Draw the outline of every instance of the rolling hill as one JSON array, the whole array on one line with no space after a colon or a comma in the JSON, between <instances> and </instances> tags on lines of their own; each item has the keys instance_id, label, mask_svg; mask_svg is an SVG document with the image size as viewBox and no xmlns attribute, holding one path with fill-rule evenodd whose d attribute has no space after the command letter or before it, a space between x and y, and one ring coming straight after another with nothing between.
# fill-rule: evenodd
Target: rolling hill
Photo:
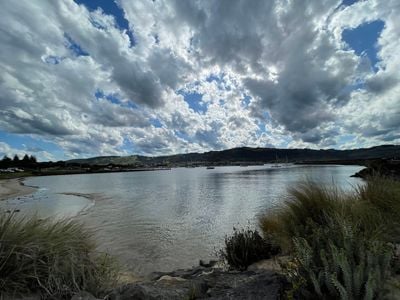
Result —
<instances>
[{"instance_id":1,"label":"rolling hill","mask_svg":"<svg viewBox=\"0 0 400 300\"><path fill-rule=\"evenodd\" d=\"M365 160L387 158L400 158L400 145L385 145L368 148L346 150L326 149L328 150L300 149L257 148L242 147L219 151L213 151L202 153L193 153L164 156L151 157L135 155L129 156L105 156L82 159L76 159L67 161L66 163L75 164L100 165L105 165L112 164L116 165L147 166L173 166L196 165L204 165L208 164L217 165L227 164L246 163L294 162L319 162L340 161L344 162L349 161Z\"/></svg>"}]
</instances>

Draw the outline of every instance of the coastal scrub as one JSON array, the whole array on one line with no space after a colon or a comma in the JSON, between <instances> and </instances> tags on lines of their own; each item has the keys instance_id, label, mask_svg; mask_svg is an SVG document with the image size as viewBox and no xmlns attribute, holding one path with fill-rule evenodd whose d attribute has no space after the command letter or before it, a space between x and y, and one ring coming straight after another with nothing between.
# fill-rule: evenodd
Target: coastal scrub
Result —
<instances>
[{"instance_id":1,"label":"coastal scrub","mask_svg":"<svg viewBox=\"0 0 400 300\"><path fill-rule=\"evenodd\" d=\"M221 258L233 269L244 270L251 264L261 260L270 258L280 252L280 248L270 240L262 237L257 230L253 230L249 228L241 229L234 228L233 234L225 237L225 246L219 253Z\"/></svg>"},{"instance_id":2,"label":"coastal scrub","mask_svg":"<svg viewBox=\"0 0 400 300\"><path fill-rule=\"evenodd\" d=\"M366 183L357 187L351 192L344 192L335 187L331 188L320 186L312 182L302 183L289 190L289 198L277 209L262 216L259 223L263 234L274 238L289 257L289 261L283 265L283 269L292 287L287 293L288 298L313 299L380 299L388 293L394 293L393 279L399 272L399 258L395 250L400 240L400 183L389 178L375 177L368 179Z\"/></svg>"},{"instance_id":3,"label":"coastal scrub","mask_svg":"<svg viewBox=\"0 0 400 300\"><path fill-rule=\"evenodd\" d=\"M66 298L80 291L86 291L98 296L103 290L112 286L117 278L118 270L114 260L106 254L96 253L96 247L91 234L80 223L70 220L55 221L50 219L40 219L36 217L22 217L0 211L0 293L3 298L11 295L40 294L42 298Z\"/></svg>"}]
</instances>

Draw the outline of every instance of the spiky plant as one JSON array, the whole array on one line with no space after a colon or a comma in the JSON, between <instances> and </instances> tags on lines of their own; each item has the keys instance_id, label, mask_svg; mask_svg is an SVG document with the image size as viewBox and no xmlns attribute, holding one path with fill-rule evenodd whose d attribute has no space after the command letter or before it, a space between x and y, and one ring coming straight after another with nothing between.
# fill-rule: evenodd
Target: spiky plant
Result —
<instances>
[{"instance_id":1,"label":"spiky plant","mask_svg":"<svg viewBox=\"0 0 400 300\"><path fill-rule=\"evenodd\" d=\"M381 297L388 280L393 282L393 278L388 278L395 273L400 273L400 257L394 254L393 245L400 243L400 182L385 178L373 177L350 193L345 193L336 188L328 188L309 182L300 184L289 191L290 197L282 206L260 218L260 227L264 233L274 236L281 246L293 259L284 267L287 276L292 285L291 297L301 292L305 299L377 299Z\"/></svg>"},{"instance_id":2,"label":"spiky plant","mask_svg":"<svg viewBox=\"0 0 400 300\"><path fill-rule=\"evenodd\" d=\"M340 219L331 219L323 228L315 224L310 224L311 234L306 237L296 237L293 242L294 250L291 263L284 271L291 276L290 280L296 288L299 295L306 299L381 299L385 291L383 287L392 274L390 267L394 252L393 244L368 238L354 225Z\"/></svg>"}]
</instances>

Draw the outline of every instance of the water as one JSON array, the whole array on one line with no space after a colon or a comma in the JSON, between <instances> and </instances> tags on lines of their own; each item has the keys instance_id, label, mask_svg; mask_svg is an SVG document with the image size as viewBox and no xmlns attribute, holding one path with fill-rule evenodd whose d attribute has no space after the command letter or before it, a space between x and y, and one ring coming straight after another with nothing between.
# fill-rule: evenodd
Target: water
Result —
<instances>
[{"instance_id":1,"label":"water","mask_svg":"<svg viewBox=\"0 0 400 300\"><path fill-rule=\"evenodd\" d=\"M330 185L334 182L345 190L360 183L359 179L348 177L363 168L358 166L305 166L289 165L279 168L274 168L270 165L251 167L218 167L212 170L201 168L180 168L163 171L81 175L34 177L26 180L26 184L40 187L39 191L30 197L9 200L5 205L19 205L22 211L35 212L43 216L74 216L94 230L101 250L105 250L118 257L125 268L138 274L145 275L155 271L168 271L179 268L187 268L197 264L199 259L210 259L215 257L215 250L221 248L225 235L231 233L233 226L255 225L258 215L282 201L286 194L286 189L307 178Z\"/></svg>"}]
</instances>

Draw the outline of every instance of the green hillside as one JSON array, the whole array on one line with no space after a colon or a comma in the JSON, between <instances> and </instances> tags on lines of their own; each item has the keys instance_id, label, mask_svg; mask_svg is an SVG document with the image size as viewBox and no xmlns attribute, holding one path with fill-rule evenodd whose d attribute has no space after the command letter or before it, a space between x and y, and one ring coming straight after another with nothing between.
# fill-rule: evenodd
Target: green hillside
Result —
<instances>
[{"instance_id":1,"label":"green hillside","mask_svg":"<svg viewBox=\"0 0 400 300\"><path fill-rule=\"evenodd\" d=\"M332 149L324 150L300 149L253 148L244 147L218 151L213 151L202 153L193 153L172 155L166 156L150 157L134 155L130 156L108 156L96 157L85 159L76 159L67 161L67 163L75 163L93 165L106 165L110 164L121 165L144 166L165 165L171 165L216 164L249 163L291 162L303 162L344 161L374 159L387 158L400 158L400 145L384 145L370 148L355 149L349 150L338 150Z\"/></svg>"}]
</instances>

